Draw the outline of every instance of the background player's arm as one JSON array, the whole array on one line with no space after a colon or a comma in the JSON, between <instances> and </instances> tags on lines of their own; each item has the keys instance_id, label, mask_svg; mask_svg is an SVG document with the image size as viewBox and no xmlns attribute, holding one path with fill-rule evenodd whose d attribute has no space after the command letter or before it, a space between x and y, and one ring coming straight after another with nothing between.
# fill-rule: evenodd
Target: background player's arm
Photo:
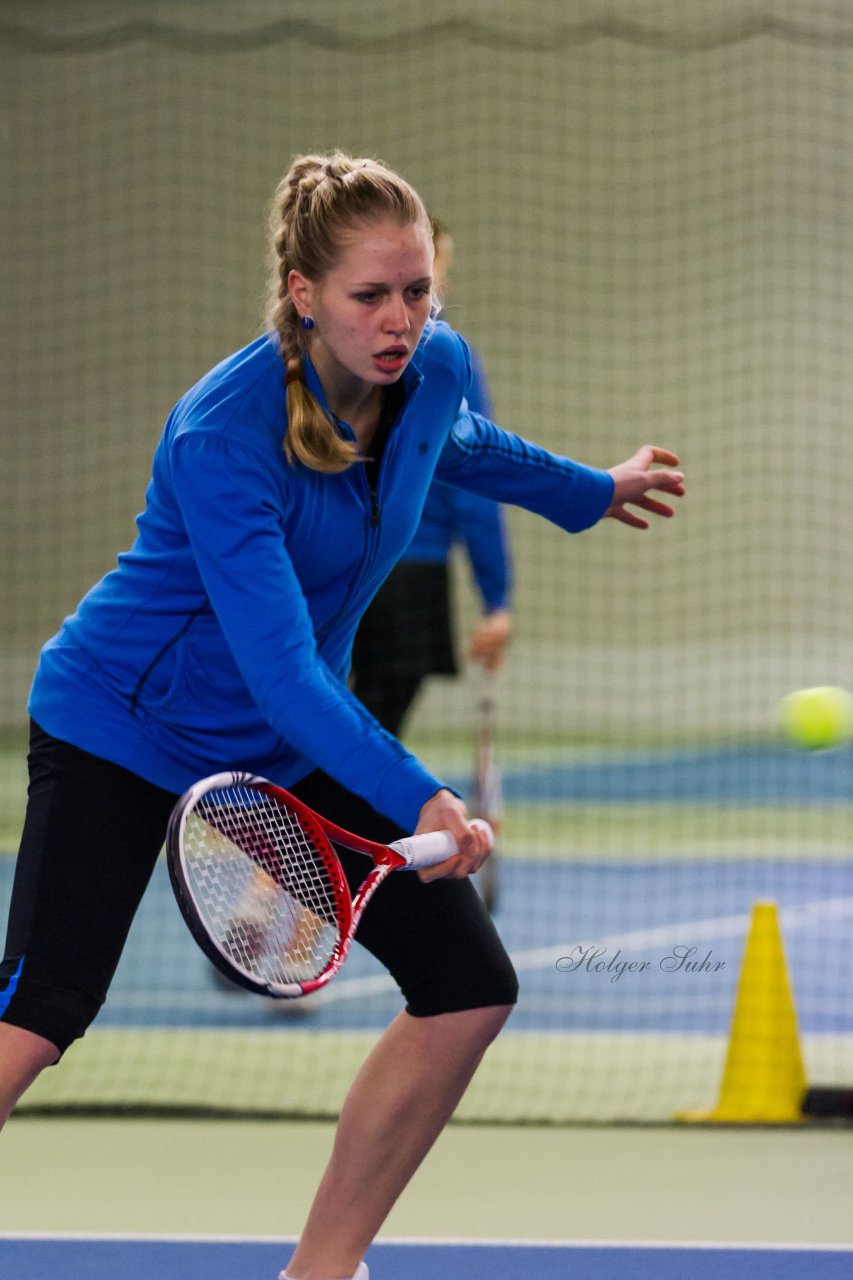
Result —
<instances>
[{"instance_id":1,"label":"background player's arm","mask_svg":"<svg viewBox=\"0 0 853 1280\"><path fill-rule=\"evenodd\" d=\"M482 605L482 615L472 634L466 655L490 671L497 670L502 663L512 630L512 620L509 606L512 588L512 566L505 514L501 505L470 492L445 487L452 496L454 532L465 548Z\"/></svg>"}]
</instances>

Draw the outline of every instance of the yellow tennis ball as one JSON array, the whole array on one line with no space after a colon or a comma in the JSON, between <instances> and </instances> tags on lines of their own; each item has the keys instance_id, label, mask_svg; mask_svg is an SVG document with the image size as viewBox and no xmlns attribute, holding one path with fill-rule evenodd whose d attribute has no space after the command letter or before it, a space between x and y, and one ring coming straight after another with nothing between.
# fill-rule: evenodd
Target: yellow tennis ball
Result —
<instances>
[{"instance_id":1,"label":"yellow tennis ball","mask_svg":"<svg viewBox=\"0 0 853 1280\"><path fill-rule=\"evenodd\" d=\"M792 692L782 699L780 711L782 726L793 743L802 749L813 750L826 749L846 744L853 733L853 698L843 687L823 686Z\"/></svg>"}]
</instances>

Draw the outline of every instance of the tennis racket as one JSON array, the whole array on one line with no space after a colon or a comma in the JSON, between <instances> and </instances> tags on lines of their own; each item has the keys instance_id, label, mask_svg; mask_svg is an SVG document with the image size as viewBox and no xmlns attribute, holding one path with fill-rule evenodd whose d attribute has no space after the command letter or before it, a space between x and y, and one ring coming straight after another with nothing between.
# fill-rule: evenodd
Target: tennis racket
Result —
<instances>
[{"instance_id":1,"label":"tennis racket","mask_svg":"<svg viewBox=\"0 0 853 1280\"><path fill-rule=\"evenodd\" d=\"M167 836L167 861L172 884L182 915L198 945L217 969L241 987L275 998L293 999L321 989L337 974L347 957L358 923L373 894L391 871L427 867L444 861L458 852L456 839L447 831L412 836L385 846L352 834L317 814L285 790L258 776L228 771L199 781L180 798L171 815ZM373 865L353 898L331 841L371 858Z\"/></svg>"},{"instance_id":2,"label":"tennis racket","mask_svg":"<svg viewBox=\"0 0 853 1280\"><path fill-rule=\"evenodd\" d=\"M491 827L498 828L502 814L502 775L495 759L494 744L496 713L495 674L485 670L482 674L482 685L477 711L473 767L471 782L471 812L477 818L486 822ZM494 849L477 874L475 880L488 911L492 912L497 905L499 869Z\"/></svg>"}]
</instances>

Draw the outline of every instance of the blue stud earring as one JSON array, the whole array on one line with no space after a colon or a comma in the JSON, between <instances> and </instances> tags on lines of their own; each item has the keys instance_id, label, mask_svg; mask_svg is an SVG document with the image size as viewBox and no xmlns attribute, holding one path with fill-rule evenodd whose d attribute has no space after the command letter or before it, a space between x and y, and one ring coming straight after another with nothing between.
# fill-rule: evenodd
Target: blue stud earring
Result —
<instances>
[{"instance_id":1,"label":"blue stud earring","mask_svg":"<svg viewBox=\"0 0 853 1280\"><path fill-rule=\"evenodd\" d=\"M300 321L301 329L309 331L315 329L315 321L309 316L302 316Z\"/></svg>"}]
</instances>

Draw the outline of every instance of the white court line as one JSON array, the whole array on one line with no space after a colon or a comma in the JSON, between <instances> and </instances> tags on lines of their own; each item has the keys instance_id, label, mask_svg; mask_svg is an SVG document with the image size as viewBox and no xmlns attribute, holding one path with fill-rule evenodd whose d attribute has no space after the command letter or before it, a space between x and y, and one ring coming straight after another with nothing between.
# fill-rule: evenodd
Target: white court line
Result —
<instances>
[{"instance_id":1,"label":"white court line","mask_svg":"<svg viewBox=\"0 0 853 1280\"><path fill-rule=\"evenodd\" d=\"M627 950L677 943L680 935L687 938L690 943L734 937L744 937L750 921L749 913L695 921L679 922L607 936L596 940L596 945ZM791 931L818 923L853 918L853 897L822 900L783 909L779 914L780 924L784 931ZM367 997L371 995L397 989L394 980L385 974L363 979L342 978L325 989L323 1004ZM587 944L578 939L567 942L511 953L511 958L518 973L553 968L560 957L569 954L574 947Z\"/></svg>"},{"instance_id":2,"label":"white court line","mask_svg":"<svg viewBox=\"0 0 853 1280\"><path fill-rule=\"evenodd\" d=\"M627 950L637 950L658 945L667 945L680 940L677 935L686 935L690 943L744 936L751 917L747 912L734 916L727 916L695 921L680 922L613 935L596 940L596 944L609 948L618 947ZM821 900L784 909L779 913L780 926L786 931L796 930L816 923L853 917L853 896L848 898ZM559 956L568 954L574 947L585 944L576 939L571 942L522 952L512 957L516 967L528 970L553 966Z\"/></svg>"},{"instance_id":3,"label":"white court line","mask_svg":"<svg viewBox=\"0 0 853 1280\"><path fill-rule=\"evenodd\" d=\"M420 1248L450 1246L466 1247L493 1246L504 1248L615 1249L648 1250L659 1249L772 1251L777 1252L853 1252L853 1245L806 1242L703 1241L605 1240L587 1239L527 1238L387 1237L381 1236L375 1241L377 1245L411 1246ZM126 1233L102 1233L31 1231L0 1232L0 1241L139 1242L238 1244L295 1244L299 1236Z\"/></svg>"},{"instance_id":4,"label":"white court line","mask_svg":"<svg viewBox=\"0 0 853 1280\"><path fill-rule=\"evenodd\" d=\"M745 938L750 919L749 912L713 918L679 922L610 935L594 940L596 946L627 951L686 942L693 943L741 937ZM115 993L113 1008L156 1011L162 1008L174 1009L183 1006L197 1010L221 1011L221 997L213 992L207 995L177 991ZM780 924L784 933L822 923L853 918L853 896L819 900L782 909L779 914ZM311 999L317 1007L397 992L397 984L388 974L377 974L362 978L340 977ZM568 942L559 942L543 947L512 952L510 956L518 973L552 969L560 957L568 955L575 947L590 945L593 940L576 938ZM278 1003L298 1011L299 1001Z\"/></svg>"}]
</instances>

